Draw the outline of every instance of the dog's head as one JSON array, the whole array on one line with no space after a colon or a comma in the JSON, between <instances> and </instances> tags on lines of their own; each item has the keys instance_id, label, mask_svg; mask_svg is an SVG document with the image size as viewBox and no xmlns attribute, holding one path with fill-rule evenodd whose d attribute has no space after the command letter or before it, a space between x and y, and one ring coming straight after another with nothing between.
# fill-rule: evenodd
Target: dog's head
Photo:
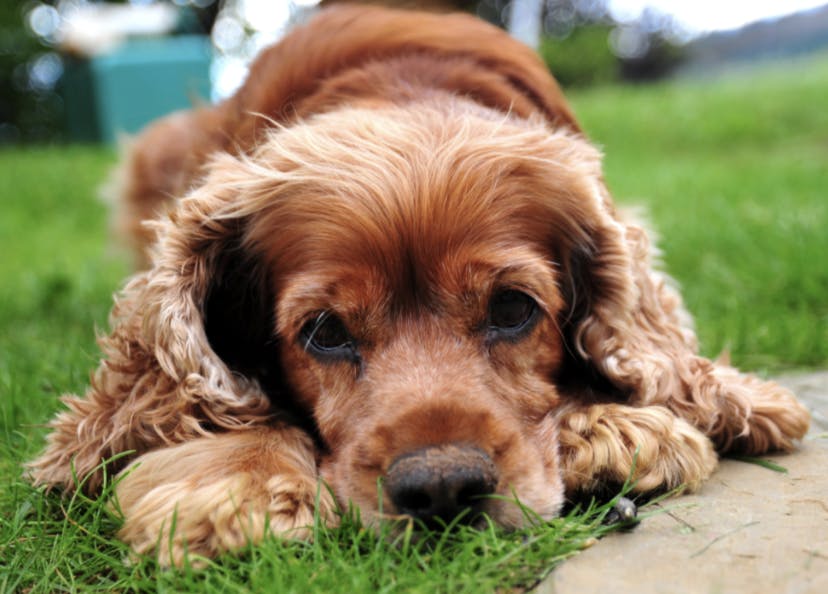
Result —
<instances>
[{"instance_id":1,"label":"dog's head","mask_svg":"<svg viewBox=\"0 0 828 594\"><path fill-rule=\"evenodd\" d=\"M596 321L630 309L629 253L603 189L598 152L573 133L551 130L541 121L515 119L458 99L417 106L341 111L317 116L290 128L273 131L251 157L217 157L202 185L181 203L163 229L148 283L161 296L146 317L156 339L165 334L159 362L174 376L207 378L200 386L209 423L223 425L242 395L261 389L276 411L288 411L314 435L318 443L320 471L341 501L358 504L365 518L381 512L449 520L461 510L484 511L503 526L519 525L523 512L508 500L515 496L545 518L556 514L564 500L552 413L566 392L579 389L571 378L602 375L585 337ZM623 312L614 321L627 323Z\"/></svg>"}]
</instances>

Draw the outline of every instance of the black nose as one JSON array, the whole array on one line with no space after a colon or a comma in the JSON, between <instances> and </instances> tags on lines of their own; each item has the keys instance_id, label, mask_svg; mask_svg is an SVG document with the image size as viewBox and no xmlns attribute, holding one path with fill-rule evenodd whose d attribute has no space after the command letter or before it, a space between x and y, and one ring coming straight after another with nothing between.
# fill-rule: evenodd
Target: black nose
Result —
<instances>
[{"instance_id":1,"label":"black nose","mask_svg":"<svg viewBox=\"0 0 828 594\"><path fill-rule=\"evenodd\" d=\"M497 468L487 454L471 446L460 444L449 444L424 448L398 457L390 466L385 479L385 487L398 513L409 515L431 526L438 526L450 522L464 511L469 510L462 518L462 522L471 523L483 510L487 496L495 492L498 480Z\"/></svg>"}]
</instances>

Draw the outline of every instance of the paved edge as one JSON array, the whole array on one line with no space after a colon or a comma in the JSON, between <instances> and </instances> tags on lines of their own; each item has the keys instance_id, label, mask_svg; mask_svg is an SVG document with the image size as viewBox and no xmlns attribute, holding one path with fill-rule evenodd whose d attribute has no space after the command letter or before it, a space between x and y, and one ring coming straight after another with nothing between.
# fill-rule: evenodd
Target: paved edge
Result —
<instances>
[{"instance_id":1,"label":"paved edge","mask_svg":"<svg viewBox=\"0 0 828 594\"><path fill-rule=\"evenodd\" d=\"M828 591L828 372L785 375L776 380L794 391L813 411L812 429L797 453L762 457L785 468L787 472L780 473L755 464L723 459L718 470L699 493L674 498L663 503L632 532L611 534L592 547L565 563L536 589L539 594L589 594L596 592L647 594L675 593L690 594L744 593L757 594L823 594Z\"/></svg>"}]
</instances>

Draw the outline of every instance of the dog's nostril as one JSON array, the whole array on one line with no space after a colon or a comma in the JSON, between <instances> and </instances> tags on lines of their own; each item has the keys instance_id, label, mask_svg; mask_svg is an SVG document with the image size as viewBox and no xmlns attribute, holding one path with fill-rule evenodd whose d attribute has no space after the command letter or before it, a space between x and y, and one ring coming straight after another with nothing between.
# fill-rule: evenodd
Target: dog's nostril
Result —
<instances>
[{"instance_id":1,"label":"dog's nostril","mask_svg":"<svg viewBox=\"0 0 828 594\"><path fill-rule=\"evenodd\" d=\"M494 491L494 485L487 484L485 480L474 480L460 490L457 496L457 501L460 506L465 507L470 507L479 503L481 499L487 495L491 495Z\"/></svg>"},{"instance_id":2,"label":"dog's nostril","mask_svg":"<svg viewBox=\"0 0 828 594\"><path fill-rule=\"evenodd\" d=\"M468 509L468 513L460 521L472 522L483 509L487 496L495 492L498 480L497 471L492 461L484 452L470 446L450 444L443 446L428 447L399 457L392 464L386 476L385 487L398 513L409 515L432 526L437 518L446 524Z\"/></svg>"},{"instance_id":3,"label":"dog's nostril","mask_svg":"<svg viewBox=\"0 0 828 594\"><path fill-rule=\"evenodd\" d=\"M431 497L423 490L414 487L412 488L403 489L394 496L392 494L392 499L399 510L425 510L431 508L433 505Z\"/></svg>"}]
</instances>

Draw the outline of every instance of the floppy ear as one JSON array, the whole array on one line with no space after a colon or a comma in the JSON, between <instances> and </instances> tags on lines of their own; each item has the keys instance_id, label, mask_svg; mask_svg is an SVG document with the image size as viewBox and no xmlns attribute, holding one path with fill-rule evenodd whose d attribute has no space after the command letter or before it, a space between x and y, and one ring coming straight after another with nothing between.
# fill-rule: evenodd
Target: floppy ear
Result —
<instances>
[{"instance_id":1,"label":"floppy ear","mask_svg":"<svg viewBox=\"0 0 828 594\"><path fill-rule=\"evenodd\" d=\"M168 219L157 224L159 240L154 249L152 269L133 276L117 297L110 317L111 333L99 340L104 355L85 397L67 396L62 399L68 408L51 421L46 451L28 466L35 483L73 488L72 464L78 477L92 473L84 487L92 493L102 481L101 461L126 450L134 450L136 455L163 444L171 444L219 429L237 429L261 423L272 416L270 402L261 382L274 383L273 370L259 369L265 360L275 361L272 327L273 304L269 280L254 256L245 251L241 240L249 213L237 207L239 162L227 155L214 161L207 182L179 203ZM124 457L108 468L116 472L130 460Z\"/></svg>"},{"instance_id":2,"label":"floppy ear","mask_svg":"<svg viewBox=\"0 0 828 594\"><path fill-rule=\"evenodd\" d=\"M626 402L636 406L656 404L665 406L709 436L720 451L762 452L772 449L792 449L794 439L801 437L808 428L808 413L790 393L772 382L765 382L730 367L700 356L691 320L671 279L657 269L653 248L644 226L635 221L622 218L615 209L598 170L592 172L595 186L591 202L593 210L582 226L584 233L581 240L569 244L562 250L563 292L569 306L561 323L570 358L566 363L560 379L563 391L585 402L605 401Z\"/></svg>"},{"instance_id":3,"label":"floppy ear","mask_svg":"<svg viewBox=\"0 0 828 594\"><path fill-rule=\"evenodd\" d=\"M649 241L643 228L630 221L622 221L598 172L594 171L589 196L582 198L590 203L591 208L581 215L590 219L581 223L582 234L575 241L557 247L561 268L561 287L566 305L561 323L568 349L570 367L563 370L564 378L577 386L578 379L588 380L590 389L607 392L616 401L619 397L638 398L643 402L652 400L657 392L670 392L674 387L673 360L665 348L678 349L684 357L688 350L695 352L695 336L689 327L690 319L682 310L679 296L670 287L668 278L656 272L651 261Z\"/></svg>"},{"instance_id":4,"label":"floppy ear","mask_svg":"<svg viewBox=\"0 0 828 594\"><path fill-rule=\"evenodd\" d=\"M615 208L600 176L597 153L590 148L586 155L593 156L594 166L583 172L590 178L581 186L583 209L572 216L578 231L563 234L556 232L553 241L555 256L560 268L560 286L565 304L559 323L566 345L565 352L566 360L560 371L559 386L567 394L580 400L622 400L632 396L641 387L631 376L626 366L617 367L622 358L638 357L628 350L636 341L635 352L647 343L646 329L636 325L635 314L640 307L639 298L641 280L628 238L629 228L618 220Z\"/></svg>"}]
</instances>

